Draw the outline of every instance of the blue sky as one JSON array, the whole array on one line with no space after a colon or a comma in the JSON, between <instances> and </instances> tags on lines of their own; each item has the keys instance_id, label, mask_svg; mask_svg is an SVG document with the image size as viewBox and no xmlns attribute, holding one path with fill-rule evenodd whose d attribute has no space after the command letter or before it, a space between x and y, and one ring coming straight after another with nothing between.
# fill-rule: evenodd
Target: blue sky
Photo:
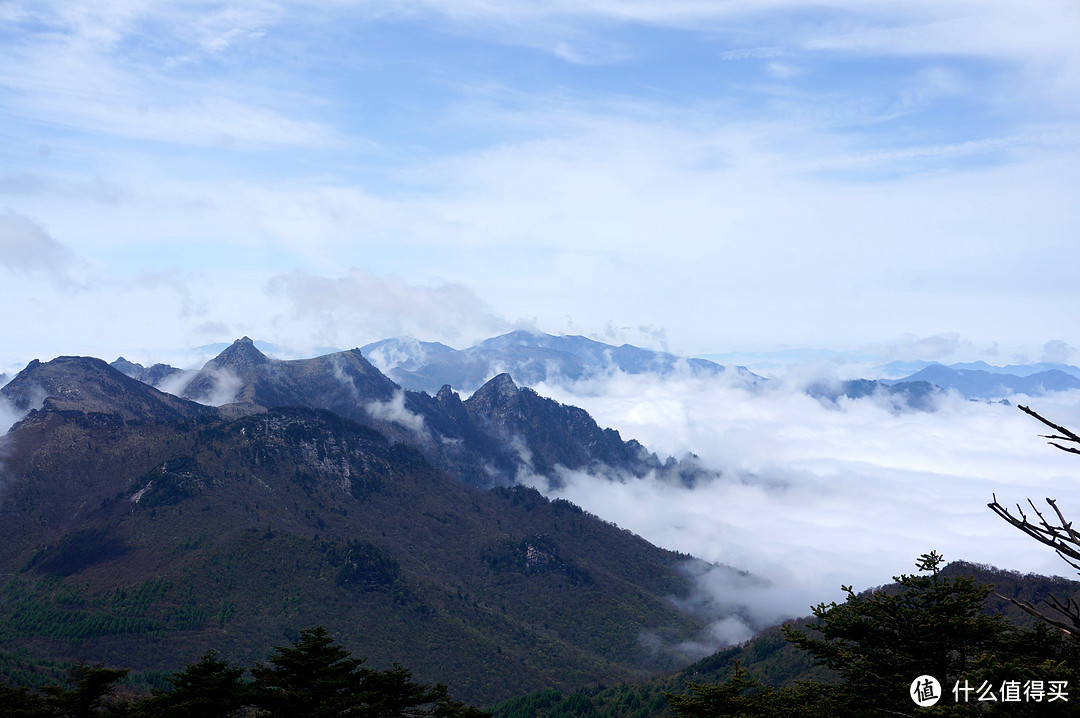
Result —
<instances>
[{"instance_id":1,"label":"blue sky","mask_svg":"<svg viewBox=\"0 0 1080 718\"><path fill-rule=\"evenodd\" d=\"M516 327L576 333L694 354L809 346L873 349L886 358L1038 360L1044 345L1080 347L1080 335L1067 317L1080 295L1076 274L1080 220L1080 7L1073 2L803 0L504 2L426 0L386 2L20 2L0 4L0 296L4 303L0 367L65 353L179 361L180 349L249 335L296 348L356 346L400 333L459 346Z\"/></svg>"}]
</instances>

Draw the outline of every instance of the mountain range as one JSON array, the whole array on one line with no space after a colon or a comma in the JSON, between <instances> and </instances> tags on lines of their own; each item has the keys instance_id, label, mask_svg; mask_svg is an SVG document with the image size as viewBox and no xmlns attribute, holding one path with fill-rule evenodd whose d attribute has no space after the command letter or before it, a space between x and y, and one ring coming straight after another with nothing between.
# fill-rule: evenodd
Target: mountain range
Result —
<instances>
[{"instance_id":1,"label":"mountain range","mask_svg":"<svg viewBox=\"0 0 1080 718\"><path fill-rule=\"evenodd\" d=\"M434 394L404 389L370 364L358 348L310 359L284 361L267 358L245 336L206 364L181 393L184 397L215 404L227 398L230 412L249 413L277 406L298 406L330 410L415 448L433 464L468 484L484 487L517 484L521 478L536 474L558 483L560 469L614 472L641 476L650 471L662 472L666 466L636 441L623 441L616 430L600 428L584 410L543 398L531 389L518 387L508 374L495 375L463 402L448 384Z\"/></svg>"},{"instance_id":2,"label":"mountain range","mask_svg":"<svg viewBox=\"0 0 1080 718\"><path fill-rule=\"evenodd\" d=\"M1023 364L1012 364L1001 366L992 365L984 361L964 362L947 364L931 361L896 361L876 367L875 374L883 378L896 378L910 375L928 367L937 366L943 366L959 371L968 370L979 371L995 374L1008 374L1020 377L1025 377L1035 374L1055 370L1080 378L1080 367L1062 363L1052 362L1039 362Z\"/></svg>"},{"instance_id":3,"label":"mountain range","mask_svg":"<svg viewBox=\"0 0 1080 718\"><path fill-rule=\"evenodd\" d=\"M652 373L663 376L680 369L699 375L715 375L729 371L726 367L704 359L682 358L669 353L645 349L626 344L614 346L580 336L561 336L520 330L485 340L464 350L457 350L440 343L424 342L408 337L387 339L362 346L361 350L375 365L404 387L419 391L435 391L447 384L464 391L471 391L483 384L493 373L507 373L523 385L534 385L544 382L576 381L617 371L632 374ZM752 382L756 377L741 367L733 370Z\"/></svg>"},{"instance_id":4,"label":"mountain range","mask_svg":"<svg viewBox=\"0 0 1080 718\"><path fill-rule=\"evenodd\" d=\"M0 389L0 398L21 417L0 442L0 677L9 684L38 666L77 659L132 667L147 683L213 649L240 663L263 657L271 646L295 639L300 628L323 624L354 654L369 657L376 668L398 661L412 668L420 680L450 682L457 697L485 704L528 691L624 681L685 665L714 616L687 610L703 604L692 576L702 572L696 559L661 549L562 500L550 501L521 482L558 482L565 470L584 470L617 478L653 473L684 484L711 478L691 457L663 461L639 444L601 427L584 410L546 399L500 372L463 398L447 384L433 394L402 387L355 349L297 361L270 358L245 336L229 345L196 372L71 356L31 363ZM932 396L938 385L916 380L901 383L851 382L827 390L857 396L887 391L914 406ZM748 572L714 565L733 589L760 581ZM624 358L620 371L649 370ZM150 385L169 381L178 396ZM658 372L677 370L661 360Z\"/></svg>"},{"instance_id":5,"label":"mountain range","mask_svg":"<svg viewBox=\"0 0 1080 718\"><path fill-rule=\"evenodd\" d=\"M506 373L522 388L544 384L571 384L584 380L605 378L615 373L670 376L676 373L733 380L755 392L770 382L741 366L726 367L703 358L688 358L628 345L615 346L580 336L559 336L521 330L488 339L462 350L409 337L385 339L362 346L358 351L388 378L407 391L437 395L444 385L469 395L497 375ZM981 400L1003 399L1017 393L1036 396L1080 387L1080 368L1063 364L1043 363L997 367L981 362L948 365L921 362L893 362L873 369L874 378L810 384L805 390L812 396L829 402L873 396L883 398L898 410L933 410L941 392L954 391L966 398ZM227 383L221 386L221 397L205 392L212 380L203 378L202 389L182 391L193 374L162 364L145 367L120 358L112 364L123 373L169 391L216 403L230 398ZM255 341L252 346L272 355L279 348L270 343ZM209 345L200 349L229 349L228 345Z\"/></svg>"},{"instance_id":6,"label":"mountain range","mask_svg":"<svg viewBox=\"0 0 1080 718\"><path fill-rule=\"evenodd\" d=\"M691 457L662 461L634 440L624 441L616 430L600 428L585 411L541 397L531 388L519 387L509 374L496 374L464 400L446 383L433 393L405 389L374 367L359 348L309 359L277 360L265 355L245 336L206 363L199 372L182 377L157 369L178 395L206 404L221 406L230 414L239 415L277 406L298 406L329 410L377 430L420 451L429 462L465 482L477 486L513 485L530 476L543 476L550 484L559 485L561 472L580 470L639 477L651 472L686 483L710 477ZM147 369L119 358L111 366L131 377L146 381Z\"/></svg>"},{"instance_id":7,"label":"mountain range","mask_svg":"<svg viewBox=\"0 0 1080 718\"><path fill-rule=\"evenodd\" d=\"M970 368L959 368L937 364L931 364L897 382L883 382L889 384L919 382L926 382L947 390L954 390L966 398L977 399L997 399L1016 394L1039 396L1052 392L1063 391L1080 388L1080 377L1057 368L1021 374Z\"/></svg>"},{"instance_id":8,"label":"mountain range","mask_svg":"<svg viewBox=\"0 0 1080 718\"><path fill-rule=\"evenodd\" d=\"M461 698L482 703L537 688L630 678L688 661L682 648L704 630L707 617L684 611L696 587L686 567L697 560L658 548L564 501L552 501L515 481L525 470L558 479L559 466L617 473L666 470L653 454L597 424L581 409L555 403L499 374L463 401L446 386L436 396L404 390L353 350L308 360L269 359L246 338L236 341L191 378L181 398L158 390L97 359L77 356L31 363L0 390L3 400L24 415L3 438L0 508L0 573L5 577L0 609L0 668L49 659L102 661L148 672L176 669L210 648L247 662L313 624L324 624L351 650L381 666L400 660L422 680L449 682ZM736 584L753 576L720 566ZM216 407L193 399L230 399Z\"/></svg>"}]
</instances>

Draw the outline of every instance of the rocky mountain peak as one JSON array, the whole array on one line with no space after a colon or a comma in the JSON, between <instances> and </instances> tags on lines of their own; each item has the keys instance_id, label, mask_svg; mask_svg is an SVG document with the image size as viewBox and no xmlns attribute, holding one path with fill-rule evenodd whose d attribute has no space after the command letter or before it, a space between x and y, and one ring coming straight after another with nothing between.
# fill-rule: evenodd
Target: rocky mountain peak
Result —
<instances>
[{"instance_id":1,"label":"rocky mountain peak","mask_svg":"<svg viewBox=\"0 0 1080 718\"><path fill-rule=\"evenodd\" d=\"M245 336L233 342L233 343L210 362L216 369L229 369L234 371L253 366L269 363L270 359L257 348L249 337Z\"/></svg>"},{"instance_id":2,"label":"rocky mountain peak","mask_svg":"<svg viewBox=\"0 0 1080 718\"><path fill-rule=\"evenodd\" d=\"M494 405L503 405L519 396L520 390L508 373L501 373L492 378L475 392L472 399L477 399L479 403Z\"/></svg>"},{"instance_id":3,"label":"rocky mountain peak","mask_svg":"<svg viewBox=\"0 0 1080 718\"><path fill-rule=\"evenodd\" d=\"M121 356L109 365L126 375L134 377L136 373L145 368L140 364L132 362Z\"/></svg>"},{"instance_id":4,"label":"rocky mountain peak","mask_svg":"<svg viewBox=\"0 0 1080 718\"><path fill-rule=\"evenodd\" d=\"M19 411L28 411L39 408L116 415L126 420L147 421L167 421L191 417L208 411L205 407L162 393L140 381L130 378L100 359L74 356L61 356L49 362L31 361L25 369L0 390L0 394Z\"/></svg>"},{"instance_id":5,"label":"rocky mountain peak","mask_svg":"<svg viewBox=\"0 0 1080 718\"><path fill-rule=\"evenodd\" d=\"M123 357L120 357L109 365L131 378L156 387L166 378L182 372L182 370L163 363L156 363L149 367L127 360Z\"/></svg>"},{"instance_id":6,"label":"rocky mountain peak","mask_svg":"<svg viewBox=\"0 0 1080 718\"><path fill-rule=\"evenodd\" d=\"M436 400L441 403L445 403L457 399L459 403L460 400L457 394L449 384L445 384L439 390L435 397Z\"/></svg>"}]
</instances>

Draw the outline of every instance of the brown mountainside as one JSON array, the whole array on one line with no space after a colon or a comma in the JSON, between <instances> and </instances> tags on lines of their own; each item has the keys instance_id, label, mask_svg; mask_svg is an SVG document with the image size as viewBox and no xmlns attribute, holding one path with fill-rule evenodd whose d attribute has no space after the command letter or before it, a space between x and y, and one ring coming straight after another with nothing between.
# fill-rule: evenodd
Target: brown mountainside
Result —
<instances>
[{"instance_id":1,"label":"brown mountainside","mask_svg":"<svg viewBox=\"0 0 1080 718\"><path fill-rule=\"evenodd\" d=\"M551 502L524 486L481 491L440 471L417 449L333 413L307 408L278 408L240 416L172 397L125 377L98 360L63 359L31 365L2 390L6 399L25 409L42 402L4 438L4 485L0 500L0 645L36 658L91 660L143 670L173 670L212 647L237 660L256 660L303 628L322 623L356 654L369 656L376 667L403 662L422 680L448 682L460 698L484 702L537 688L626 679L680 663L675 654L639 640L647 633L669 646L696 636L702 620L682 613L670 599L686 596L692 587L679 565L689 558L666 552L565 502ZM420 399L441 406L448 426L472 416L455 393Z\"/></svg>"}]
</instances>

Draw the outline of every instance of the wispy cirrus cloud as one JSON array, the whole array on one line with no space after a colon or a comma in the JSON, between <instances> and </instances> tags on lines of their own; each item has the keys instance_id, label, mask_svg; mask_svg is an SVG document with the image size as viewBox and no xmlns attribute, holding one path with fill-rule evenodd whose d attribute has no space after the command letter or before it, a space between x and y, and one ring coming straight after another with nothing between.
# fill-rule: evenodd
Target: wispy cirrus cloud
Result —
<instances>
[{"instance_id":1,"label":"wispy cirrus cloud","mask_svg":"<svg viewBox=\"0 0 1080 718\"><path fill-rule=\"evenodd\" d=\"M267 277L299 271L328 278L351 266L418 286L442 282L466 286L509 320L590 333L613 325L666 327L673 349L693 353L785 343L852 346L912 332L923 336L960 332L982 345L1019 340L1038 347L1059 334L1047 306L1068 304L1077 290L1065 271L1074 258L1079 145L1075 131L1075 12L1060 3L869 2L449 2L65 3L7 2L0 20L0 124L11 141L0 144L0 203L47 226L51 235L125 287L143 287L147 301L175 302L177 293L138 282L138 276L187 276L201 326L237 327L236 294L261 297Z\"/></svg>"},{"instance_id":2,"label":"wispy cirrus cloud","mask_svg":"<svg viewBox=\"0 0 1080 718\"><path fill-rule=\"evenodd\" d=\"M86 4L42 3L17 5L0 28L0 35L11 39L0 52L0 86L9 91L10 112L27 121L44 121L53 128L103 134L121 138L207 146L256 145L326 146L340 141L328 126L313 120L295 118L247 93L243 97L214 78L176 73L177 65L221 54L242 39L257 40L268 26L280 19L274 4L196 5L174 6L135 2ZM145 42L146 33L154 33L155 42ZM37 30L20 34L21 27Z\"/></svg>"}]
</instances>

